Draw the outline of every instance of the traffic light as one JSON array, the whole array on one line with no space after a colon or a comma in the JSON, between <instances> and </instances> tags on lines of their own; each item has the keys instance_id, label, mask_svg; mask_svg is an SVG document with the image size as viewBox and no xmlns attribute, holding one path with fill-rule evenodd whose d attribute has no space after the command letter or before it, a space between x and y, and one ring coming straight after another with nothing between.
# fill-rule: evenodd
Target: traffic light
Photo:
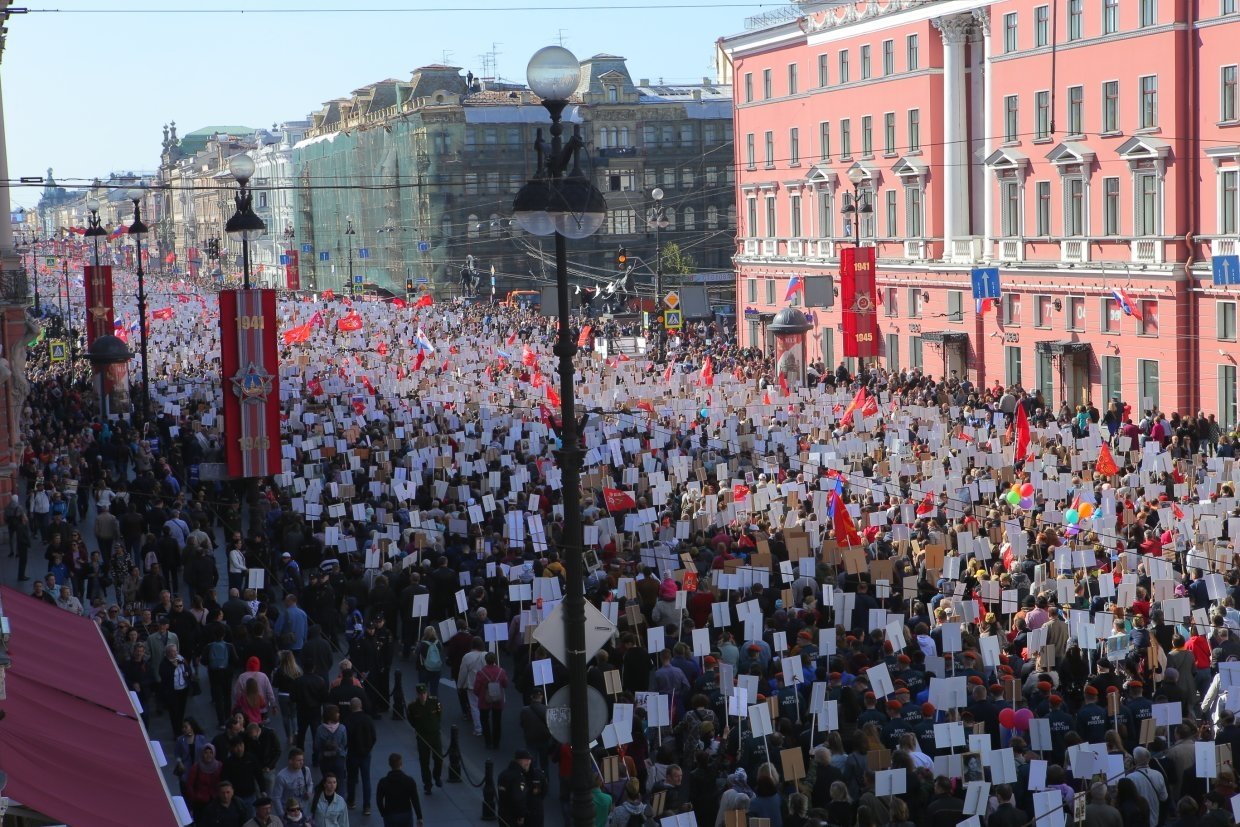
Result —
<instances>
[{"instance_id":1,"label":"traffic light","mask_svg":"<svg viewBox=\"0 0 1240 827\"><path fill-rule=\"evenodd\" d=\"M618 248L616 255L616 270L622 272L627 269L627 249L622 246Z\"/></svg>"},{"instance_id":2,"label":"traffic light","mask_svg":"<svg viewBox=\"0 0 1240 827\"><path fill-rule=\"evenodd\" d=\"M406 297L407 299L411 297L415 291L414 279L411 277L406 279Z\"/></svg>"}]
</instances>

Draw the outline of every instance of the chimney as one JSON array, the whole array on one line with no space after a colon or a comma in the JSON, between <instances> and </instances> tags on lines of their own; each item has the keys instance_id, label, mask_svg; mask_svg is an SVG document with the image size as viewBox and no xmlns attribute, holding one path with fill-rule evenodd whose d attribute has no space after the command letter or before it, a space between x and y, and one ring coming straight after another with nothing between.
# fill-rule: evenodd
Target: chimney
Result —
<instances>
[{"instance_id":1,"label":"chimney","mask_svg":"<svg viewBox=\"0 0 1240 827\"><path fill-rule=\"evenodd\" d=\"M702 77L702 86L711 86L713 81L708 77Z\"/></svg>"},{"instance_id":2,"label":"chimney","mask_svg":"<svg viewBox=\"0 0 1240 827\"><path fill-rule=\"evenodd\" d=\"M702 101L702 89L694 89L692 93L693 99L695 101Z\"/></svg>"},{"instance_id":3,"label":"chimney","mask_svg":"<svg viewBox=\"0 0 1240 827\"><path fill-rule=\"evenodd\" d=\"M644 87L648 87L650 84L649 79L645 78L641 78L638 85Z\"/></svg>"}]
</instances>

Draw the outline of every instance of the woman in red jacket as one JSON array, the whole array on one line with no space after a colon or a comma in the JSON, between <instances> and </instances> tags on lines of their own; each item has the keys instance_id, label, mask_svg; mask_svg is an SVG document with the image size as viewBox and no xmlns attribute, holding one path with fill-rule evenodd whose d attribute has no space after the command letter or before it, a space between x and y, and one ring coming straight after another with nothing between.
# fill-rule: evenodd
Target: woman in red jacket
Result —
<instances>
[{"instance_id":1,"label":"woman in red jacket","mask_svg":"<svg viewBox=\"0 0 1240 827\"><path fill-rule=\"evenodd\" d=\"M477 696L485 745L489 748L497 749L500 744L502 724L502 717L509 680L507 673L498 663L495 653L490 652L485 655L485 665L479 671L475 680L473 690Z\"/></svg>"}]
</instances>

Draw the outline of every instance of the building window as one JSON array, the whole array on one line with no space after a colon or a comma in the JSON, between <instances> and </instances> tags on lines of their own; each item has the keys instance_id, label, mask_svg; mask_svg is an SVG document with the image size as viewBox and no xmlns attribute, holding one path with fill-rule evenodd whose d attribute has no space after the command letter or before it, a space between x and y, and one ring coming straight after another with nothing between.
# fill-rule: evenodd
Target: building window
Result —
<instances>
[{"instance_id":1,"label":"building window","mask_svg":"<svg viewBox=\"0 0 1240 827\"><path fill-rule=\"evenodd\" d=\"M861 127L862 151L862 158L872 157L873 152L872 141L872 116L862 116Z\"/></svg>"},{"instance_id":2,"label":"building window","mask_svg":"<svg viewBox=\"0 0 1240 827\"><path fill-rule=\"evenodd\" d=\"M1159 362L1155 360L1138 360L1138 390L1141 402L1141 408L1151 410L1159 408L1159 393L1160 389L1159 372Z\"/></svg>"},{"instance_id":3,"label":"building window","mask_svg":"<svg viewBox=\"0 0 1240 827\"><path fill-rule=\"evenodd\" d=\"M1121 373L1121 359L1117 356L1102 356L1100 362L1102 384L1104 399L1109 400L1122 398Z\"/></svg>"},{"instance_id":4,"label":"building window","mask_svg":"<svg viewBox=\"0 0 1240 827\"><path fill-rule=\"evenodd\" d=\"M1013 293L1003 293L1001 299L1003 322L1004 326L1020 326L1021 322L1021 298L1019 294Z\"/></svg>"},{"instance_id":5,"label":"building window","mask_svg":"<svg viewBox=\"0 0 1240 827\"><path fill-rule=\"evenodd\" d=\"M895 73L894 63L894 40L885 40L882 45L883 65L883 76L889 76Z\"/></svg>"},{"instance_id":6,"label":"building window","mask_svg":"<svg viewBox=\"0 0 1240 827\"><path fill-rule=\"evenodd\" d=\"M885 155L890 156L895 154L896 131L895 112L890 112L884 114L884 136L883 143Z\"/></svg>"},{"instance_id":7,"label":"building window","mask_svg":"<svg viewBox=\"0 0 1240 827\"><path fill-rule=\"evenodd\" d=\"M1049 237L1051 233L1051 184L1047 181L1041 181L1036 184L1037 206L1036 235L1040 237Z\"/></svg>"},{"instance_id":8,"label":"building window","mask_svg":"<svg viewBox=\"0 0 1240 827\"><path fill-rule=\"evenodd\" d=\"M765 280L764 279L766 304L771 305L775 304L776 300L776 283L774 279L769 279L769 278Z\"/></svg>"},{"instance_id":9,"label":"building window","mask_svg":"<svg viewBox=\"0 0 1240 827\"><path fill-rule=\"evenodd\" d=\"M1156 0L1139 0L1139 27L1146 27L1157 25L1157 5Z\"/></svg>"},{"instance_id":10,"label":"building window","mask_svg":"<svg viewBox=\"0 0 1240 827\"><path fill-rule=\"evenodd\" d=\"M1107 236L1119 236L1120 179L1116 177L1108 177L1103 179L1103 234Z\"/></svg>"},{"instance_id":11,"label":"building window","mask_svg":"<svg viewBox=\"0 0 1240 827\"><path fill-rule=\"evenodd\" d=\"M1083 86L1073 86L1068 88L1067 121L1069 135L1079 135L1083 133L1083 104L1084 90Z\"/></svg>"},{"instance_id":12,"label":"building window","mask_svg":"<svg viewBox=\"0 0 1240 827\"><path fill-rule=\"evenodd\" d=\"M947 293L947 321L952 322L960 323L964 321L963 305L963 291L957 290L949 290Z\"/></svg>"},{"instance_id":13,"label":"building window","mask_svg":"<svg viewBox=\"0 0 1240 827\"><path fill-rule=\"evenodd\" d=\"M1235 14L1240 5L1237 0L1222 0L1221 14Z\"/></svg>"},{"instance_id":14,"label":"building window","mask_svg":"<svg viewBox=\"0 0 1240 827\"><path fill-rule=\"evenodd\" d=\"M757 303L757 297L758 293L757 286L757 280L753 278L748 278L746 281L747 302L751 304Z\"/></svg>"},{"instance_id":15,"label":"building window","mask_svg":"<svg viewBox=\"0 0 1240 827\"><path fill-rule=\"evenodd\" d=\"M1220 172L1219 232L1225 234L1236 234L1240 229L1240 170L1231 169Z\"/></svg>"},{"instance_id":16,"label":"building window","mask_svg":"<svg viewBox=\"0 0 1240 827\"><path fill-rule=\"evenodd\" d=\"M907 289L907 303L908 311L907 316L910 318L921 318L922 299L921 301L922 288L917 287Z\"/></svg>"},{"instance_id":17,"label":"building window","mask_svg":"<svg viewBox=\"0 0 1240 827\"><path fill-rule=\"evenodd\" d=\"M818 81L818 86L823 89L829 85L829 55L825 54L820 54L817 59Z\"/></svg>"},{"instance_id":18,"label":"building window","mask_svg":"<svg viewBox=\"0 0 1240 827\"><path fill-rule=\"evenodd\" d=\"M770 99L773 95L772 70L769 68L763 70L763 95L764 99Z\"/></svg>"},{"instance_id":19,"label":"building window","mask_svg":"<svg viewBox=\"0 0 1240 827\"><path fill-rule=\"evenodd\" d=\"M1035 307L1034 327L1040 329L1049 328L1051 325L1051 319L1053 307L1051 295L1039 294L1034 297Z\"/></svg>"},{"instance_id":20,"label":"building window","mask_svg":"<svg viewBox=\"0 0 1240 827\"><path fill-rule=\"evenodd\" d=\"M862 80L871 78L871 47L867 45L860 46L860 76Z\"/></svg>"},{"instance_id":21,"label":"building window","mask_svg":"<svg viewBox=\"0 0 1240 827\"><path fill-rule=\"evenodd\" d=\"M1116 333L1120 332L1123 313L1118 303L1113 297L1108 296L1101 299L1101 331L1105 333Z\"/></svg>"},{"instance_id":22,"label":"building window","mask_svg":"<svg viewBox=\"0 0 1240 827\"><path fill-rule=\"evenodd\" d=\"M1104 103L1102 125L1104 133L1111 133L1119 131L1119 81L1108 81L1103 84L1103 99Z\"/></svg>"},{"instance_id":23,"label":"building window","mask_svg":"<svg viewBox=\"0 0 1240 827\"><path fill-rule=\"evenodd\" d=\"M908 152L920 152L920 113L919 109L910 109L908 112Z\"/></svg>"},{"instance_id":24,"label":"building window","mask_svg":"<svg viewBox=\"0 0 1240 827\"><path fill-rule=\"evenodd\" d=\"M705 167L704 173L705 185L708 187L715 187L719 185L718 167Z\"/></svg>"},{"instance_id":25,"label":"building window","mask_svg":"<svg viewBox=\"0 0 1240 827\"><path fill-rule=\"evenodd\" d=\"M822 121L819 126L820 154L820 160L827 161L831 158L830 147L830 121Z\"/></svg>"},{"instance_id":26,"label":"building window","mask_svg":"<svg viewBox=\"0 0 1240 827\"><path fill-rule=\"evenodd\" d=\"M746 134L746 163L747 169L751 170L755 169L755 137L753 133Z\"/></svg>"},{"instance_id":27,"label":"building window","mask_svg":"<svg viewBox=\"0 0 1240 827\"><path fill-rule=\"evenodd\" d=\"M818 192L817 202L818 208L818 234L820 238L834 238L834 212L832 195L829 189L823 189Z\"/></svg>"},{"instance_id":28,"label":"building window","mask_svg":"<svg viewBox=\"0 0 1240 827\"><path fill-rule=\"evenodd\" d=\"M1035 121L1036 127L1035 140L1045 140L1049 138L1051 116L1049 91L1040 91L1035 94Z\"/></svg>"},{"instance_id":29,"label":"building window","mask_svg":"<svg viewBox=\"0 0 1240 827\"><path fill-rule=\"evenodd\" d=\"M669 167L662 170L663 186L670 188L676 187L676 172L675 168Z\"/></svg>"},{"instance_id":30,"label":"building window","mask_svg":"<svg viewBox=\"0 0 1240 827\"><path fill-rule=\"evenodd\" d=\"M764 158L765 168L770 169L775 167L775 153L773 131L766 131L764 137Z\"/></svg>"},{"instance_id":31,"label":"building window","mask_svg":"<svg viewBox=\"0 0 1240 827\"><path fill-rule=\"evenodd\" d=\"M707 207L706 216L707 229L719 229L719 210L717 206L712 205Z\"/></svg>"},{"instance_id":32,"label":"building window","mask_svg":"<svg viewBox=\"0 0 1240 827\"><path fill-rule=\"evenodd\" d=\"M777 238L777 223L776 200L775 195L768 195L765 197L766 227L766 234L768 238ZM671 211L665 210L665 216Z\"/></svg>"},{"instance_id":33,"label":"building window","mask_svg":"<svg viewBox=\"0 0 1240 827\"><path fill-rule=\"evenodd\" d=\"M1066 329L1070 331L1083 331L1086 327L1086 319L1087 315L1085 298L1081 296L1069 296L1067 300L1067 308Z\"/></svg>"},{"instance_id":34,"label":"building window","mask_svg":"<svg viewBox=\"0 0 1240 827\"><path fill-rule=\"evenodd\" d=\"M850 160L852 156L851 137L851 128L850 119L846 118L840 120L841 140L841 159Z\"/></svg>"},{"instance_id":35,"label":"building window","mask_svg":"<svg viewBox=\"0 0 1240 827\"><path fill-rule=\"evenodd\" d=\"M1227 122L1235 121L1237 117L1237 65L1230 65L1221 68L1220 103L1220 120Z\"/></svg>"},{"instance_id":36,"label":"building window","mask_svg":"<svg viewBox=\"0 0 1240 827\"><path fill-rule=\"evenodd\" d=\"M666 223L666 229L673 231L676 231L676 213L675 209L669 207L664 210L664 219Z\"/></svg>"},{"instance_id":37,"label":"building window","mask_svg":"<svg viewBox=\"0 0 1240 827\"><path fill-rule=\"evenodd\" d=\"M841 50L838 57L839 63L839 83L845 84L850 82L849 54L848 50Z\"/></svg>"},{"instance_id":38,"label":"building window","mask_svg":"<svg viewBox=\"0 0 1240 827\"><path fill-rule=\"evenodd\" d=\"M1072 41L1081 39L1082 35L1083 0L1068 0L1068 25L1067 40Z\"/></svg>"},{"instance_id":39,"label":"building window","mask_svg":"<svg viewBox=\"0 0 1240 827\"><path fill-rule=\"evenodd\" d=\"M1042 47L1048 45L1049 41L1049 6L1040 6L1035 9L1035 47Z\"/></svg>"},{"instance_id":40,"label":"building window","mask_svg":"<svg viewBox=\"0 0 1240 827\"><path fill-rule=\"evenodd\" d=\"M1004 15L1004 53L1010 53L1016 51L1017 47L1017 26L1018 16L1016 12L1012 12Z\"/></svg>"},{"instance_id":41,"label":"building window","mask_svg":"<svg viewBox=\"0 0 1240 827\"><path fill-rule=\"evenodd\" d=\"M1137 334L1143 336L1159 336L1158 302L1155 298L1138 300L1141 316L1137 324Z\"/></svg>"},{"instance_id":42,"label":"building window","mask_svg":"<svg viewBox=\"0 0 1240 827\"><path fill-rule=\"evenodd\" d=\"M898 289L894 287L883 288L883 304L886 317L898 317Z\"/></svg>"},{"instance_id":43,"label":"building window","mask_svg":"<svg viewBox=\"0 0 1240 827\"><path fill-rule=\"evenodd\" d=\"M899 363L899 334L891 333L886 335L885 349L886 362L886 366L889 371L896 372L900 370Z\"/></svg>"},{"instance_id":44,"label":"building window","mask_svg":"<svg viewBox=\"0 0 1240 827\"><path fill-rule=\"evenodd\" d=\"M1084 236L1085 230L1085 183L1083 178L1075 177L1064 180L1064 226L1063 231L1065 236L1074 237Z\"/></svg>"},{"instance_id":45,"label":"building window","mask_svg":"<svg viewBox=\"0 0 1240 827\"><path fill-rule=\"evenodd\" d=\"M798 67L796 63L788 65L787 69L788 79L788 95L794 95L798 93Z\"/></svg>"},{"instance_id":46,"label":"building window","mask_svg":"<svg viewBox=\"0 0 1240 827\"><path fill-rule=\"evenodd\" d=\"M752 238L758 238L759 232L757 206L757 199L750 196L747 200L747 235Z\"/></svg>"},{"instance_id":47,"label":"building window","mask_svg":"<svg viewBox=\"0 0 1240 827\"><path fill-rule=\"evenodd\" d=\"M923 366L922 352L923 346L923 339L919 336L911 336L909 339L909 358L910 368L916 370L921 370Z\"/></svg>"},{"instance_id":48,"label":"building window","mask_svg":"<svg viewBox=\"0 0 1240 827\"><path fill-rule=\"evenodd\" d=\"M789 129L789 166L800 166L799 141L799 129L794 127Z\"/></svg>"},{"instance_id":49,"label":"building window","mask_svg":"<svg viewBox=\"0 0 1240 827\"><path fill-rule=\"evenodd\" d=\"M1221 364L1218 382L1219 386L1219 408L1218 423L1222 432L1228 432L1234 429L1237 423L1237 366L1228 364Z\"/></svg>"},{"instance_id":50,"label":"building window","mask_svg":"<svg viewBox=\"0 0 1240 827\"><path fill-rule=\"evenodd\" d=\"M753 101L753 78L752 73L746 73L744 76L744 102L749 103Z\"/></svg>"},{"instance_id":51,"label":"building window","mask_svg":"<svg viewBox=\"0 0 1240 827\"><path fill-rule=\"evenodd\" d=\"M1119 0L1104 0L1103 17L1103 34L1113 34L1118 32L1119 28Z\"/></svg>"},{"instance_id":52,"label":"building window","mask_svg":"<svg viewBox=\"0 0 1240 827\"><path fill-rule=\"evenodd\" d=\"M885 210L887 237L894 238L898 236L897 217L897 197L896 190L892 189L888 189L885 193Z\"/></svg>"},{"instance_id":53,"label":"building window","mask_svg":"<svg viewBox=\"0 0 1240 827\"><path fill-rule=\"evenodd\" d=\"M1004 97L1004 141L1007 143L1015 143L1018 139L1018 95L1009 95Z\"/></svg>"},{"instance_id":54,"label":"building window","mask_svg":"<svg viewBox=\"0 0 1240 827\"><path fill-rule=\"evenodd\" d=\"M1220 301L1216 303L1217 323L1217 338L1222 341L1237 341L1237 304L1233 301Z\"/></svg>"},{"instance_id":55,"label":"building window","mask_svg":"<svg viewBox=\"0 0 1240 827\"><path fill-rule=\"evenodd\" d=\"M916 34L911 34L906 37L906 59L908 72L919 70L919 36Z\"/></svg>"},{"instance_id":56,"label":"building window","mask_svg":"<svg viewBox=\"0 0 1240 827\"><path fill-rule=\"evenodd\" d=\"M694 188L696 184L696 173L694 169L686 167L681 170L681 188L686 190ZM624 187L625 190L631 190L633 187Z\"/></svg>"},{"instance_id":57,"label":"building window","mask_svg":"<svg viewBox=\"0 0 1240 827\"><path fill-rule=\"evenodd\" d=\"M1134 236L1157 236L1160 231L1160 191L1158 177L1155 173L1143 173L1136 176L1136 201L1134 215Z\"/></svg>"},{"instance_id":58,"label":"building window","mask_svg":"<svg viewBox=\"0 0 1240 827\"><path fill-rule=\"evenodd\" d=\"M1022 235L1021 190L1019 183L1015 181L1002 181L1001 186L1001 229L1003 237L1018 237Z\"/></svg>"},{"instance_id":59,"label":"building window","mask_svg":"<svg viewBox=\"0 0 1240 827\"><path fill-rule=\"evenodd\" d=\"M1005 346L1005 378L1007 386L1022 385L1021 366L1021 348L1018 346Z\"/></svg>"},{"instance_id":60,"label":"building window","mask_svg":"<svg viewBox=\"0 0 1240 827\"><path fill-rule=\"evenodd\" d=\"M1149 75L1140 77L1140 129L1156 128L1158 117L1158 105L1157 76Z\"/></svg>"},{"instance_id":61,"label":"building window","mask_svg":"<svg viewBox=\"0 0 1240 827\"><path fill-rule=\"evenodd\" d=\"M799 238L803 235L802 220L802 198L800 194L792 194L790 197L790 237L795 238Z\"/></svg>"}]
</instances>

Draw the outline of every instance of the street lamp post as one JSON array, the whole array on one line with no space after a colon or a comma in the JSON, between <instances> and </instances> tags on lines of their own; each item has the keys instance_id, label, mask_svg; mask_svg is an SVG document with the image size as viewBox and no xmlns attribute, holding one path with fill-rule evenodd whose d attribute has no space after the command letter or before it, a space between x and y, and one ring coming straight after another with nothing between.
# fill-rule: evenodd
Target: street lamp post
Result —
<instances>
[{"instance_id":1,"label":"street lamp post","mask_svg":"<svg viewBox=\"0 0 1240 827\"><path fill-rule=\"evenodd\" d=\"M129 190L127 194L134 206L134 219L127 233L134 237L136 245L135 257L138 288L138 304L142 382L141 416L143 430L149 421L150 389L148 353L148 325L144 279L145 275L142 260L141 238L149 229L141 220L141 202L144 192L141 188L134 188Z\"/></svg>"},{"instance_id":2,"label":"street lamp post","mask_svg":"<svg viewBox=\"0 0 1240 827\"><path fill-rule=\"evenodd\" d=\"M91 198L85 203L91 215L84 236L90 238L93 244L93 262L95 270L95 279L99 278L100 259L99 246L100 238L108 235L98 216L100 205L99 199ZM86 325L92 324L90 320L93 309L92 302L97 302L99 297L89 296L90 288L84 281L84 295L86 308Z\"/></svg>"},{"instance_id":3,"label":"street lamp post","mask_svg":"<svg viewBox=\"0 0 1240 827\"><path fill-rule=\"evenodd\" d=\"M346 227L345 234L347 238L348 246L348 271L349 293L351 298L356 298L356 287L354 282L353 261L353 238L356 233L353 227L351 216L346 216Z\"/></svg>"},{"instance_id":4,"label":"street lamp post","mask_svg":"<svg viewBox=\"0 0 1240 827\"><path fill-rule=\"evenodd\" d=\"M247 155L239 154L231 159L229 169L239 186L235 199L236 210L226 223L225 232L235 236L240 236L242 244L243 288L247 290L251 289L251 270L249 248L249 238L252 233L258 234L265 231L265 223L252 211L252 195L247 183L253 176L255 169L254 161Z\"/></svg>"},{"instance_id":5,"label":"street lamp post","mask_svg":"<svg viewBox=\"0 0 1240 827\"><path fill-rule=\"evenodd\" d=\"M40 317L42 313L40 305L38 263L39 243L37 238L32 249L32 264L31 273L33 281L35 315Z\"/></svg>"},{"instance_id":6,"label":"street lamp post","mask_svg":"<svg viewBox=\"0 0 1240 827\"><path fill-rule=\"evenodd\" d=\"M535 177L522 188L513 203L514 218L525 231L542 236L554 234L559 330L554 350L559 359L561 394L561 422L564 520L563 551L566 564L566 592L563 604L570 693L570 747L573 753L571 784L571 823L576 827L590 827L594 821L591 763L589 759L589 730L585 615L583 539L580 505L580 451L575 413L573 358L577 351L576 338L570 329L570 311L565 238L584 239L598 230L606 216L606 200L581 172L576 159L583 145L578 127L567 143L562 140L561 114L580 83L581 65L572 53L560 46L548 46L535 53L527 68L527 81L550 115L550 147L544 158L545 146L540 129L535 142L538 164Z\"/></svg>"},{"instance_id":7,"label":"street lamp post","mask_svg":"<svg viewBox=\"0 0 1240 827\"><path fill-rule=\"evenodd\" d=\"M855 166L850 168L847 174L853 185L854 193L843 193L843 203L840 209L841 215L850 216L853 227L854 246L860 247L860 223L862 215L871 214L873 209L860 186L867 176L860 168Z\"/></svg>"},{"instance_id":8,"label":"street lamp post","mask_svg":"<svg viewBox=\"0 0 1240 827\"><path fill-rule=\"evenodd\" d=\"M647 229L653 229L655 233L656 255L656 287L654 315L657 319L661 314L663 297L662 279L663 275L661 240L661 230L668 225L662 203L664 192L661 188L655 187L650 194L654 204L650 209L647 225ZM665 342L664 329L656 328L655 332L656 344L656 361L662 361L665 354Z\"/></svg>"}]
</instances>

